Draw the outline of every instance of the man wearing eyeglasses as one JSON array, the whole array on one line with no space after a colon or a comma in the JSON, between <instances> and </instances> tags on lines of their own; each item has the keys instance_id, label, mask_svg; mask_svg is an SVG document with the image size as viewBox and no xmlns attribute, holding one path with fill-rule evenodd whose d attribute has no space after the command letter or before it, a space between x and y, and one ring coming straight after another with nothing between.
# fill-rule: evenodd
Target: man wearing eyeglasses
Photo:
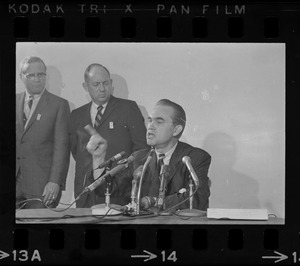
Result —
<instances>
[{"instance_id":1,"label":"man wearing eyeglasses","mask_svg":"<svg viewBox=\"0 0 300 266\"><path fill-rule=\"evenodd\" d=\"M29 208L35 208L56 207L60 200L62 191L65 187L65 183L69 165L70 154L69 139L68 135L69 131L70 108L67 100L50 93L45 89L46 79L46 66L41 58L30 56L23 59L20 65L20 77L25 87L25 91L16 95L16 201L18 207Z\"/></svg>"},{"instance_id":2,"label":"man wearing eyeglasses","mask_svg":"<svg viewBox=\"0 0 300 266\"><path fill-rule=\"evenodd\" d=\"M141 150L148 147L146 143L146 128L144 123L144 119L136 102L130 100L118 98L112 95L112 80L108 69L102 65L94 63L88 66L84 74L84 81L83 86L84 90L88 92L92 101L72 111L71 116L71 152L76 162L75 171L75 182L74 186L75 194L75 198L83 191L86 186L93 182L95 178L99 177L99 171L92 171L99 165L97 161L93 161L92 155L88 153L86 146L89 140L90 136L84 128L86 125L90 125L107 140L107 148L104 158L106 160L125 150L128 157L133 151ZM106 187L104 183L100 188L100 192L96 194L83 195L76 203L76 207L90 207L96 204L105 202ZM121 180L112 180L111 195L111 203L123 205L127 201L118 193L122 193L123 185Z\"/></svg>"}]
</instances>

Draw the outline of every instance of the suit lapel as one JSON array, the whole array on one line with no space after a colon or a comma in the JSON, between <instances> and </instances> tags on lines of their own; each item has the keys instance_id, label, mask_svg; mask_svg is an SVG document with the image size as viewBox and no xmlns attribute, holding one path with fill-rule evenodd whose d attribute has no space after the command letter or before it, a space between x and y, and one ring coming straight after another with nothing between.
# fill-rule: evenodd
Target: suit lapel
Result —
<instances>
[{"instance_id":1,"label":"suit lapel","mask_svg":"<svg viewBox=\"0 0 300 266\"><path fill-rule=\"evenodd\" d=\"M145 175L147 176L151 179L155 177L156 169L156 163L157 159L156 157L156 153L154 153L154 155L151 159L147 167ZM144 165L149 155L150 151L151 150L145 150L145 155L144 153L141 159L139 159L139 160L138 166L137 164L136 168L140 166L140 165Z\"/></svg>"},{"instance_id":2,"label":"suit lapel","mask_svg":"<svg viewBox=\"0 0 300 266\"><path fill-rule=\"evenodd\" d=\"M186 155L182 147L181 142L178 142L177 146L174 152L171 157L169 165L170 167L170 175L167 181L166 186L170 182L177 172L178 170L182 165L182 157Z\"/></svg>"},{"instance_id":3,"label":"suit lapel","mask_svg":"<svg viewBox=\"0 0 300 266\"><path fill-rule=\"evenodd\" d=\"M82 127L86 126L88 124L92 126L93 126L93 123L92 122L90 113L92 102L91 102L87 104L86 103L84 110L83 108L82 117L79 119L81 120L80 123L82 123Z\"/></svg>"},{"instance_id":4,"label":"suit lapel","mask_svg":"<svg viewBox=\"0 0 300 266\"><path fill-rule=\"evenodd\" d=\"M157 160L156 153L154 153L154 155L150 161L148 167L147 167L143 183L143 194L146 195L157 196L159 185L159 180L156 169L157 164ZM148 153L146 157L145 161L147 159L148 155Z\"/></svg>"},{"instance_id":5,"label":"suit lapel","mask_svg":"<svg viewBox=\"0 0 300 266\"><path fill-rule=\"evenodd\" d=\"M16 111L17 118L19 122L19 123L22 127L23 130L24 128L24 123L23 116L24 110L24 106L25 92L21 94L20 94L17 99L16 108L17 106Z\"/></svg>"},{"instance_id":6,"label":"suit lapel","mask_svg":"<svg viewBox=\"0 0 300 266\"><path fill-rule=\"evenodd\" d=\"M154 153L154 155L152 159L150 160L148 170L149 168L149 174L151 178L152 179L156 179L158 178L157 173L157 160L156 153Z\"/></svg>"},{"instance_id":7,"label":"suit lapel","mask_svg":"<svg viewBox=\"0 0 300 266\"><path fill-rule=\"evenodd\" d=\"M37 115L39 114L42 115L43 111L47 105L49 101L49 92L46 90L45 90L38 103L28 123L26 129L25 127L24 133L28 130L37 119Z\"/></svg>"}]
</instances>

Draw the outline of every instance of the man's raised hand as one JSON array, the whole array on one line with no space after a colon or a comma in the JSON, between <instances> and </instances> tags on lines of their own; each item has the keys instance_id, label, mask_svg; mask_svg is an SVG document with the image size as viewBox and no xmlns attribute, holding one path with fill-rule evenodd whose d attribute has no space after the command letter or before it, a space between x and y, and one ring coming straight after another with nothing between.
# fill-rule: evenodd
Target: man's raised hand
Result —
<instances>
[{"instance_id":1,"label":"man's raised hand","mask_svg":"<svg viewBox=\"0 0 300 266\"><path fill-rule=\"evenodd\" d=\"M84 127L87 132L91 135L89 142L87 144L86 148L88 152L94 156L105 156L106 151L107 147L107 141L89 124Z\"/></svg>"}]
</instances>

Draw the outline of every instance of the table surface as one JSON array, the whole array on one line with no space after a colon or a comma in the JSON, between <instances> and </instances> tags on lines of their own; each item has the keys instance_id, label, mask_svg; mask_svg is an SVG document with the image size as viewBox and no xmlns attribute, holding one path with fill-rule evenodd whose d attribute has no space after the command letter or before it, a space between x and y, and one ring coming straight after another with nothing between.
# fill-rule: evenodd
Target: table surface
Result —
<instances>
[{"instance_id":1,"label":"table surface","mask_svg":"<svg viewBox=\"0 0 300 266\"><path fill-rule=\"evenodd\" d=\"M26 209L16 210L16 223L18 224L22 223L39 224L57 223L62 224L124 224L173 224L175 225L180 224L214 224L212 225L221 224L242 224L259 225L280 224L284 224L284 219L282 218L269 217L268 220L246 220L210 219L206 217L206 215L199 217L186 217L175 215L150 215L128 216L123 214L103 216L105 215L93 215L91 208L70 208L66 210L56 208L58 209Z\"/></svg>"}]
</instances>

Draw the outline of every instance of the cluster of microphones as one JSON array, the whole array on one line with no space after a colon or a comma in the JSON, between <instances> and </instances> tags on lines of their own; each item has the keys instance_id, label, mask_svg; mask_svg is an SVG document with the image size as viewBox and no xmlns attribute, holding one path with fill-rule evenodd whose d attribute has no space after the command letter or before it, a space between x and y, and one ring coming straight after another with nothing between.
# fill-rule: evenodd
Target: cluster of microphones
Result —
<instances>
[{"instance_id":1,"label":"cluster of microphones","mask_svg":"<svg viewBox=\"0 0 300 266\"><path fill-rule=\"evenodd\" d=\"M133 175L131 193L131 202L121 208L123 212L132 215L140 215L144 211L149 210L151 207L152 212L157 213L163 211L165 203L166 184L169 177L170 170L168 165L162 164L159 175L160 183L159 187L158 196L156 197L145 196L141 198L141 189L146 170L150 161L154 155L155 152L153 148L149 154L145 163L137 168L134 172ZM126 152L122 151L101 164L97 168L101 168L109 166L116 162L117 164L115 167L107 171L103 175L98 178L91 184L84 189L83 193L93 192L92 191L103 183L109 178L113 177L122 172L134 161L134 156L132 155L124 159ZM190 175L195 185L195 190L197 190L199 185L199 180L191 164L191 160L189 156L183 156L182 161L187 167L190 173Z\"/></svg>"}]
</instances>

